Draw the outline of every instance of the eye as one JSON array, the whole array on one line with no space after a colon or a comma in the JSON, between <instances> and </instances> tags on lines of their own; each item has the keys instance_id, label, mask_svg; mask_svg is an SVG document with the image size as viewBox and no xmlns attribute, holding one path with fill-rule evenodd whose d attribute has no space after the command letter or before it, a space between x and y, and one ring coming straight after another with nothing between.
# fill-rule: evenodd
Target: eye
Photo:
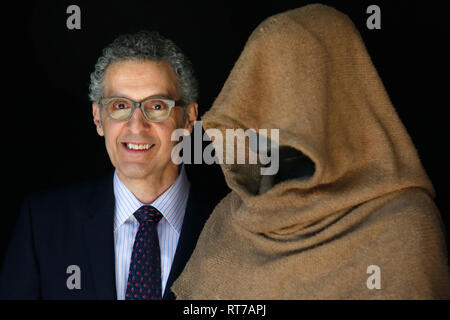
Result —
<instances>
[{"instance_id":1,"label":"eye","mask_svg":"<svg viewBox=\"0 0 450 320\"><path fill-rule=\"evenodd\" d=\"M168 106L165 101L157 100L150 100L145 104L145 108L146 112L153 113L157 113L159 114L163 112L167 112L169 110Z\"/></svg>"},{"instance_id":2,"label":"eye","mask_svg":"<svg viewBox=\"0 0 450 320\"><path fill-rule=\"evenodd\" d=\"M130 104L125 101L118 100L120 101L113 101L111 104L113 110L121 110L130 108Z\"/></svg>"}]
</instances>

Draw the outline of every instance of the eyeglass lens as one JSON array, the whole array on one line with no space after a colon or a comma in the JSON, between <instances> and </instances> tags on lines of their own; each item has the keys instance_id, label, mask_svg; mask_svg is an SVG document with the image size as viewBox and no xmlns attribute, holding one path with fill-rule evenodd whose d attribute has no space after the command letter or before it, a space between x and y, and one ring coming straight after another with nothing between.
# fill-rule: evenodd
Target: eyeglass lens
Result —
<instances>
[{"instance_id":1,"label":"eyeglass lens","mask_svg":"<svg viewBox=\"0 0 450 320\"><path fill-rule=\"evenodd\" d=\"M167 102L160 100L156 99L152 99L145 102L143 109L146 116L149 120L160 121L165 119L168 115L170 108ZM133 105L132 102L124 99L114 99L108 103L107 107L110 115L113 119L120 120L124 120L129 118L131 114Z\"/></svg>"}]
</instances>

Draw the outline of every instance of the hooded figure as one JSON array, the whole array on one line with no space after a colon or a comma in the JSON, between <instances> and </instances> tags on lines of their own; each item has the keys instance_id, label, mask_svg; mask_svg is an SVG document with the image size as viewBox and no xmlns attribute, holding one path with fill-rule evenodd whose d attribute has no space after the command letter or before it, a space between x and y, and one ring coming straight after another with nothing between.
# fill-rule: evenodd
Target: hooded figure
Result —
<instances>
[{"instance_id":1,"label":"hooded figure","mask_svg":"<svg viewBox=\"0 0 450 320\"><path fill-rule=\"evenodd\" d=\"M250 129L279 128L280 168L276 176L261 176L259 164L221 164L226 181L232 191L217 205L206 224L188 264L172 288L178 299L450 299L450 284L443 228L439 212L433 201L434 189L422 166L415 148L393 107L358 32L348 17L332 8L321 5L310 5L270 17L260 24L250 37L214 105L202 118L204 129L216 128L225 134L226 129Z\"/></svg>"}]
</instances>

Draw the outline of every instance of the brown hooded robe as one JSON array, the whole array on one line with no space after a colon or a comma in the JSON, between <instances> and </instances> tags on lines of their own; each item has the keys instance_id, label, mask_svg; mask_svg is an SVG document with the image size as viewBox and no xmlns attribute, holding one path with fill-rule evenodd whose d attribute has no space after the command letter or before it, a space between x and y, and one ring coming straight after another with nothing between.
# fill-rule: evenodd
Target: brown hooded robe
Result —
<instances>
[{"instance_id":1,"label":"brown hooded robe","mask_svg":"<svg viewBox=\"0 0 450 320\"><path fill-rule=\"evenodd\" d=\"M443 229L439 212L433 201L434 189L421 164L416 149L394 109L357 30L347 16L329 7L321 5L310 5L270 17L260 24L250 37L214 105L202 118L204 129L217 128L225 134L225 129L240 128L244 129L279 128L279 144L300 151L315 165L311 176L285 180L263 187L266 177L261 176L258 165L221 164L230 192L216 207L201 234L195 250L184 270L172 288L178 299L422 299L450 297L450 284Z\"/></svg>"}]
</instances>

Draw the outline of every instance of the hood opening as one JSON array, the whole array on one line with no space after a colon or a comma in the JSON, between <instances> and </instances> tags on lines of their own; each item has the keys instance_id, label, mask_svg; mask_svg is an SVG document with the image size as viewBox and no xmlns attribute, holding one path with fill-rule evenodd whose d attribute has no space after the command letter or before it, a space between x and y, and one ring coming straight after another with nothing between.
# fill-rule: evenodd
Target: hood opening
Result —
<instances>
[{"instance_id":1,"label":"hood opening","mask_svg":"<svg viewBox=\"0 0 450 320\"><path fill-rule=\"evenodd\" d=\"M262 176L260 183L259 194L263 194L275 186L275 185L288 180L299 179L309 179L314 175L315 169L315 165L313 161L299 150L289 146L283 145L279 147L279 168L277 173L273 175Z\"/></svg>"}]
</instances>

